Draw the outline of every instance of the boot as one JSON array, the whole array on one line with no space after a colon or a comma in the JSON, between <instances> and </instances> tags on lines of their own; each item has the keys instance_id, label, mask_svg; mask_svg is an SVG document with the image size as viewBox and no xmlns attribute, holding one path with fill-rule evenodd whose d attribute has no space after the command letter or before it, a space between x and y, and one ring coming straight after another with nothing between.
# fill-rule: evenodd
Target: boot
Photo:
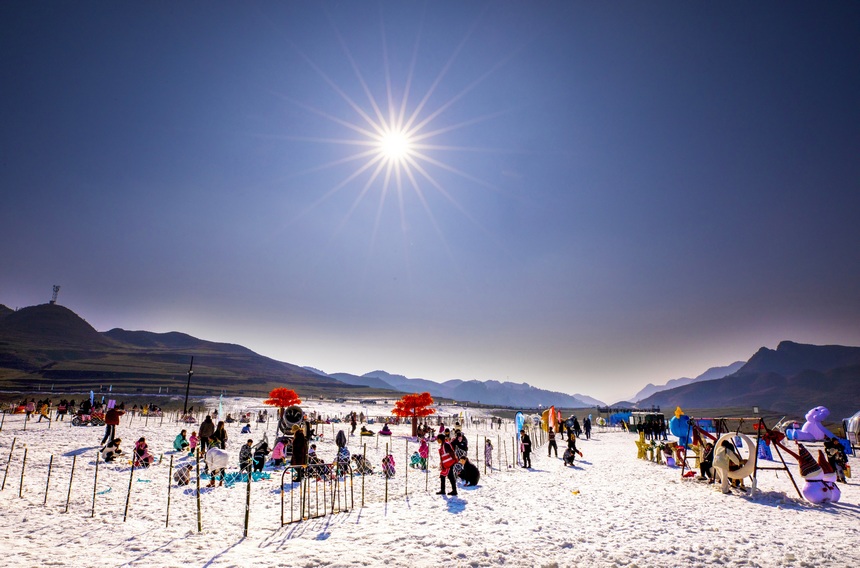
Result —
<instances>
[{"instance_id":1,"label":"boot","mask_svg":"<svg viewBox=\"0 0 860 568\"><path fill-rule=\"evenodd\" d=\"M440 490L435 494L440 495L445 495L446 491L445 490L445 477L440 477L440 481L441 479L440 486Z\"/></svg>"}]
</instances>

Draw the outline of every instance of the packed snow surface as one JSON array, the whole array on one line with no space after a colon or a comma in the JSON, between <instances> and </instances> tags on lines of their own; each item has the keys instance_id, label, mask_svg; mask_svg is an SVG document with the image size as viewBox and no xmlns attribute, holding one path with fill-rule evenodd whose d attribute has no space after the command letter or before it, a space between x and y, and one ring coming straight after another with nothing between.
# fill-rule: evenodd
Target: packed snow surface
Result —
<instances>
[{"instance_id":1,"label":"packed snow surface","mask_svg":"<svg viewBox=\"0 0 860 568\"><path fill-rule=\"evenodd\" d=\"M69 420L49 424L46 420L24 424L23 415L7 415L0 434L0 474L5 485L0 495L0 566L179 566L631 566L860 566L860 490L855 479L840 485L843 499L838 504L813 505L799 498L786 471L759 471L758 493L751 497L739 490L724 496L715 485L680 477L680 469L636 459L635 435L596 427L591 439L577 443L583 454L572 469L548 454L546 445L534 448L532 470L513 466L513 425L488 428L489 422L465 420L471 460L480 445L477 464L483 475L477 487L460 487L458 496L439 496L438 451L432 444L430 474L406 466L418 444L408 440L409 425L394 425L392 438L350 436L348 446L353 454L366 452L375 474L341 481L335 507L344 512L331 513L330 486L311 484L310 512L321 517L281 525L281 469L266 466L270 478L252 482L247 536L243 537L248 483L200 489L202 531L198 531L197 485L168 487L171 457L174 467L194 460L186 454L173 452L172 441L182 427L190 433L196 426L126 414L116 433L129 453L138 437L145 436L160 464L132 472L127 459L99 464L96 482L96 455L104 427L70 426ZM239 446L249 438L275 440L275 424L252 424L252 434L241 435L239 423L228 425L232 470L237 470ZM327 462L335 457L334 434L350 424L321 425L323 439L316 442L319 455ZM303 410L336 416L369 408L346 404L304 403ZM385 484L380 465L387 443L396 462L396 476ZM231 399L223 411L262 408L259 401ZM493 469L485 473L483 444L486 436L495 445ZM285 521L290 521L291 502L300 492L286 480ZM787 457L795 482L802 484L795 462ZM440 408L443 418L463 408ZM369 414L384 414L391 408L378 406ZM567 444L560 440L559 456Z\"/></svg>"}]
</instances>

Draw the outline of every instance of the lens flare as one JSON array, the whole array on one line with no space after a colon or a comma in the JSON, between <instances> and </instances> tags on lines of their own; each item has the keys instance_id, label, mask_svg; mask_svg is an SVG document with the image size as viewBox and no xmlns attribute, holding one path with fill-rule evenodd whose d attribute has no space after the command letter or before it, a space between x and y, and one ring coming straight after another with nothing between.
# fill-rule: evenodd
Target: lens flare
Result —
<instances>
[{"instance_id":1,"label":"lens flare","mask_svg":"<svg viewBox=\"0 0 860 568\"><path fill-rule=\"evenodd\" d=\"M380 137L379 142L379 151L384 158L391 162L400 162L406 159L410 154L410 150L412 143L408 136L402 131L398 130L390 130Z\"/></svg>"}]
</instances>

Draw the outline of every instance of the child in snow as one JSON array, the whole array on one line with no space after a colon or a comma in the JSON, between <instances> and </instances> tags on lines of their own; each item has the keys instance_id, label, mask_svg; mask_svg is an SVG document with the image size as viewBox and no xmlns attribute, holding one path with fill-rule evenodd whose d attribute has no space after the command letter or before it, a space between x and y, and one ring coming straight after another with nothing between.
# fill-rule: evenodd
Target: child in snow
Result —
<instances>
[{"instance_id":1,"label":"child in snow","mask_svg":"<svg viewBox=\"0 0 860 568\"><path fill-rule=\"evenodd\" d=\"M575 451L567 447L563 454L563 461L565 466L573 466L575 461Z\"/></svg>"},{"instance_id":2,"label":"child in snow","mask_svg":"<svg viewBox=\"0 0 860 568\"><path fill-rule=\"evenodd\" d=\"M116 438L107 444L101 453L102 457L105 462L113 462L116 457L122 453L122 451L119 446L121 442L121 438Z\"/></svg>"},{"instance_id":3,"label":"child in snow","mask_svg":"<svg viewBox=\"0 0 860 568\"><path fill-rule=\"evenodd\" d=\"M174 441L173 445L175 450L181 452L187 450L189 446L189 443L186 437L187 431L183 429L177 436Z\"/></svg>"},{"instance_id":4,"label":"child in snow","mask_svg":"<svg viewBox=\"0 0 860 568\"><path fill-rule=\"evenodd\" d=\"M484 450L485 458L485 462L487 469L492 470L492 465L493 451L494 449L490 440L486 438L485 445L485 452Z\"/></svg>"},{"instance_id":5,"label":"child in snow","mask_svg":"<svg viewBox=\"0 0 860 568\"><path fill-rule=\"evenodd\" d=\"M149 467L154 461L154 456L151 455L148 450L148 446L144 437L141 437L135 445L133 456L133 463L134 467Z\"/></svg>"},{"instance_id":6,"label":"child in snow","mask_svg":"<svg viewBox=\"0 0 860 568\"><path fill-rule=\"evenodd\" d=\"M192 464L183 464L176 469L173 476L174 481L179 485L184 486L189 484L191 477L191 473L193 466Z\"/></svg>"},{"instance_id":7,"label":"child in snow","mask_svg":"<svg viewBox=\"0 0 860 568\"><path fill-rule=\"evenodd\" d=\"M239 468L241 472L250 472L253 452L252 447L253 441L252 439L248 439L245 445L242 446L239 453Z\"/></svg>"},{"instance_id":8,"label":"child in snow","mask_svg":"<svg viewBox=\"0 0 860 568\"><path fill-rule=\"evenodd\" d=\"M467 457L462 457L459 462L463 467L459 474L460 479L464 481L464 486L473 486L477 485L480 478L480 473L477 467L473 463L469 461Z\"/></svg>"},{"instance_id":9,"label":"child in snow","mask_svg":"<svg viewBox=\"0 0 860 568\"><path fill-rule=\"evenodd\" d=\"M255 446L253 456L253 472L262 472L269 452L268 445L265 439Z\"/></svg>"},{"instance_id":10,"label":"child in snow","mask_svg":"<svg viewBox=\"0 0 860 568\"><path fill-rule=\"evenodd\" d=\"M189 448L190 454L188 455L193 455L197 447L199 440L196 430L195 432L194 430L189 438Z\"/></svg>"},{"instance_id":11,"label":"child in snow","mask_svg":"<svg viewBox=\"0 0 860 568\"><path fill-rule=\"evenodd\" d=\"M272 461L274 466L282 466L285 461L285 444L282 438L278 440L273 449L272 454Z\"/></svg>"},{"instance_id":12,"label":"child in snow","mask_svg":"<svg viewBox=\"0 0 860 568\"><path fill-rule=\"evenodd\" d=\"M390 454L383 458L382 462L382 466L383 474L386 478L393 478L395 474L395 461L393 456Z\"/></svg>"}]
</instances>

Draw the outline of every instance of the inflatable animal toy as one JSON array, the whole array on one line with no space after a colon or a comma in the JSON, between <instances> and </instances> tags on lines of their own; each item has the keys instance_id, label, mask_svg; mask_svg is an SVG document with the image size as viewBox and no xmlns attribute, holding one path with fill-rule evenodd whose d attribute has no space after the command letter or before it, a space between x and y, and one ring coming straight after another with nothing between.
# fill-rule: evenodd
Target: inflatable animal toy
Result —
<instances>
[{"instance_id":1,"label":"inflatable animal toy","mask_svg":"<svg viewBox=\"0 0 860 568\"><path fill-rule=\"evenodd\" d=\"M792 428L786 429L786 436L789 440L802 441L821 441L834 436L827 428L823 426L822 421L828 417L830 412L826 407L818 406L809 411L806 415L806 421L800 430Z\"/></svg>"}]
</instances>

